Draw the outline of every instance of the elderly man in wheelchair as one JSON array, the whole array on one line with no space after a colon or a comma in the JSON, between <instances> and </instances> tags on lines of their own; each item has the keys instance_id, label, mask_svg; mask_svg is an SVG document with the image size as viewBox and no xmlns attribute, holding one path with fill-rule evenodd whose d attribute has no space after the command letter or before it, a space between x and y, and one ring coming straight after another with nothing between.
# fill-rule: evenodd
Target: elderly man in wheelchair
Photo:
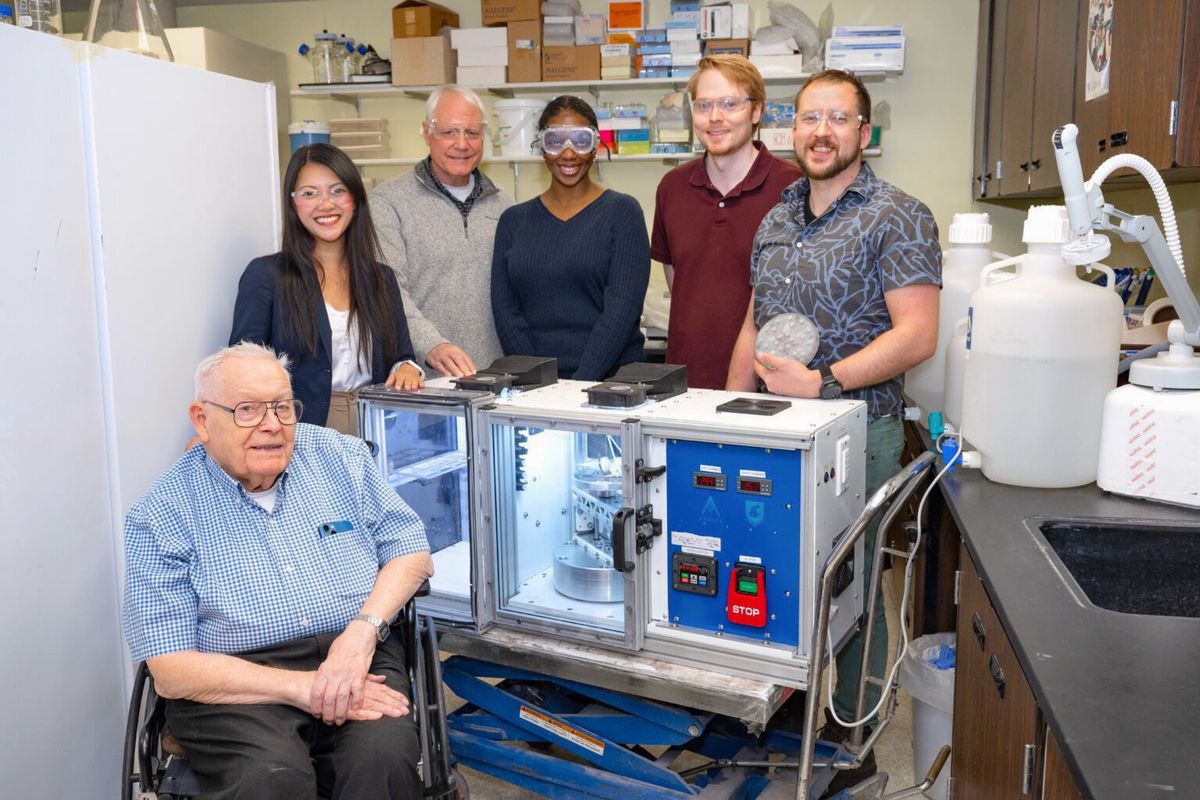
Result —
<instances>
[{"instance_id":1,"label":"elderly man in wheelchair","mask_svg":"<svg viewBox=\"0 0 1200 800\"><path fill-rule=\"evenodd\" d=\"M201 445L191 447L132 508L126 519L125 631L135 661L145 660L160 696L167 698L167 726L186 752L206 798L374 800L421 797L419 732L409 713L409 683L402 637L389 637L389 624L433 572L422 522L381 477L363 441L299 421L303 408L293 397L285 358L262 346L242 343L205 358L196 371L196 398L188 410Z\"/></svg>"}]
</instances>

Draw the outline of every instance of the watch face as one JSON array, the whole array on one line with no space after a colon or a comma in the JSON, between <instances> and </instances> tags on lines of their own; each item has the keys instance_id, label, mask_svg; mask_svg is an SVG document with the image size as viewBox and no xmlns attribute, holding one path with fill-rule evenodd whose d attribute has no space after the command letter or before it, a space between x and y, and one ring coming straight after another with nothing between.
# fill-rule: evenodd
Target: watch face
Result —
<instances>
[{"instance_id":1,"label":"watch face","mask_svg":"<svg viewBox=\"0 0 1200 800\"><path fill-rule=\"evenodd\" d=\"M391 628L385 622L378 627L378 639L380 643L386 641L391 632Z\"/></svg>"}]
</instances>

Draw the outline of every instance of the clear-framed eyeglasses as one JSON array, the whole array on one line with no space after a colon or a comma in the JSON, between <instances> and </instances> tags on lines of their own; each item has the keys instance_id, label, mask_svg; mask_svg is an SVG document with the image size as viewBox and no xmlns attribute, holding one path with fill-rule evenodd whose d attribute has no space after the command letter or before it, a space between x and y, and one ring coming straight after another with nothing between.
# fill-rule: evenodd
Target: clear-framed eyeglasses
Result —
<instances>
[{"instance_id":1,"label":"clear-framed eyeglasses","mask_svg":"<svg viewBox=\"0 0 1200 800\"><path fill-rule=\"evenodd\" d=\"M352 195L348 187L342 184L336 184L324 190L308 186L299 188L289 194L300 205L317 205L325 198L336 205L343 206L351 202Z\"/></svg>"},{"instance_id":2,"label":"clear-framed eyeglasses","mask_svg":"<svg viewBox=\"0 0 1200 800\"><path fill-rule=\"evenodd\" d=\"M866 119L860 114L854 114L841 110L832 110L825 112L812 110L800 113L796 117L796 127L807 129L813 129L819 126L823 120L833 129L837 130L844 129L852 125L859 127Z\"/></svg>"},{"instance_id":3,"label":"clear-framed eyeglasses","mask_svg":"<svg viewBox=\"0 0 1200 800\"><path fill-rule=\"evenodd\" d=\"M299 420L303 411L303 404L299 399L292 399L269 401L245 401L230 407L207 400L203 402L232 414L236 426L244 428L254 428L261 424L269 408L282 425L295 425Z\"/></svg>"},{"instance_id":4,"label":"clear-framed eyeglasses","mask_svg":"<svg viewBox=\"0 0 1200 800\"><path fill-rule=\"evenodd\" d=\"M470 142L477 142L482 140L486 132L486 123L466 126L450 124L439 124L437 120L431 120L426 123L426 129L433 138L442 141L457 141L461 137Z\"/></svg>"},{"instance_id":5,"label":"clear-framed eyeglasses","mask_svg":"<svg viewBox=\"0 0 1200 800\"><path fill-rule=\"evenodd\" d=\"M707 116L717 109L724 113L729 114L739 111L753 100L748 97L723 97L719 98L704 98L692 100L691 107L694 114Z\"/></svg>"},{"instance_id":6,"label":"clear-framed eyeglasses","mask_svg":"<svg viewBox=\"0 0 1200 800\"><path fill-rule=\"evenodd\" d=\"M597 150L600 142L598 129L588 126L563 126L549 126L538 133L534 143L544 154L551 156L557 156L564 152L568 147L580 155L589 155Z\"/></svg>"}]
</instances>

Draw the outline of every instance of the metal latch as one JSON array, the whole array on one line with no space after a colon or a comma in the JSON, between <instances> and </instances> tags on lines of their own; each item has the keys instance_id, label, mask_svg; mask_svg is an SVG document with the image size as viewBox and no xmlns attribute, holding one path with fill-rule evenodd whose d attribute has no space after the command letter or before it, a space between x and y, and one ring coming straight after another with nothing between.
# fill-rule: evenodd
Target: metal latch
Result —
<instances>
[{"instance_id":1,"label":"metal latch","mask_svg":"<svg viewBox=\"0 0 1200 800\"><path fill-rule=\"evenodd\" d=\"M625 529L632 516L634 526L636 554L641 554L651 547L655 538L662 535L662 521L653 517L653 505L646 505L639 509L621 508L613 516L613 523L611 535L611 542L613 557L613 568L621 572L631 572L635 569L636 563L625 558Z\"/></svg>"},{"instance_id":2,"label":"metal latch","mask_svg":"<svg viewBox=\"0 0 1200 800\"><path fill-rule=\"evenodd\" d=\"M637 554L641 554L652 547L654 539L662 535L662 523L660 519L653 518L653 505L647 505L637 511L635 537Z\"/></svg>"},{"instance_id":3,"label":"metal latch","mask_svg":"<svg viewBox=\"0 0 1200 800\"><path fill-rule=\"evenodd\" d=\"M666 469L665 465L654 467L645 467L643 459L635 459L635 483L640 484L649 482L665 473Z\"/></svg>"}]
</instances>

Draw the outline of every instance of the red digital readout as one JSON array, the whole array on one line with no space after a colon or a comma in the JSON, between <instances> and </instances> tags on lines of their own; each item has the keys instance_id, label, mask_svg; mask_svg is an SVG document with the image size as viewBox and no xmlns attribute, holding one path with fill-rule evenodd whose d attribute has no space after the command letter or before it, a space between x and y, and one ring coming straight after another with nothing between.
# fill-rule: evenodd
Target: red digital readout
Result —
<instances>
[{"instance_id":1,"label":"red digital readout","mask_svg":"<svg viewBox=\"0 0 1200 800\"><path fill-rule=\"evenodd\" d=\"M711 488L716 487L717 482L715 477L707 475L695 475L695 484L698 486Z\"/></svg>"},{"instance_id":2,"label":"red digital readout","mask_svg":"<svg viewBox=\"0 0 1200 800\"><path fill-rule=\"evenodd\" d=\"M761 482L752 480L743 479L739 479L739 489L744 492L752 492L757 493L761 492L762 486Z\"/></svg>"}]
</instances>

